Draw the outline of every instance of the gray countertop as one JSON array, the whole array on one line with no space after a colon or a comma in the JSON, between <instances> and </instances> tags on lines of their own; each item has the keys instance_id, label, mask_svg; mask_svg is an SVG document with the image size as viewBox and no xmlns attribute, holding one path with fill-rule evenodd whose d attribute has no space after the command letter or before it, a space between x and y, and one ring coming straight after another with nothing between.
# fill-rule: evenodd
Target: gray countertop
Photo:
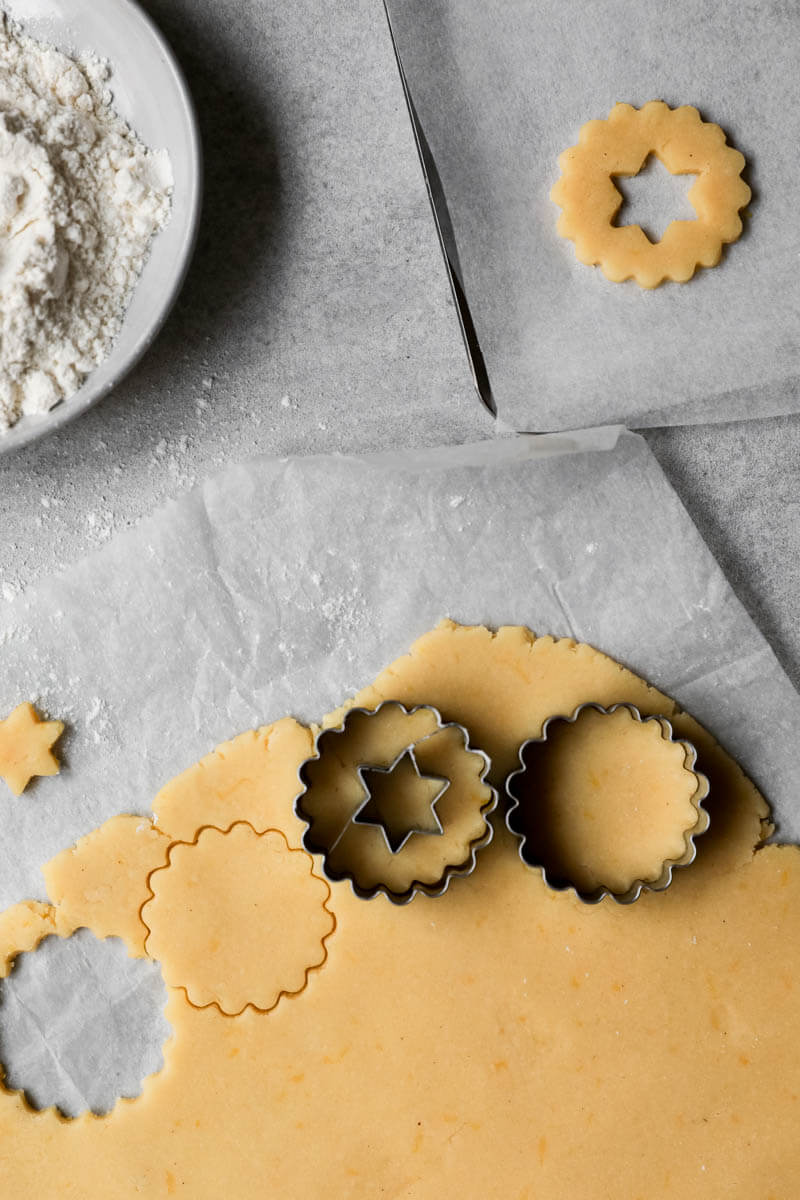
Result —
<instances>
[{"instance_id":1,"label":"gray countertop","mask_svg":"<svg viewBox=\"0 0 800 1200\"><path fill-rule=\"evenodd\" d=\"M64 430L0 460L0 599L79 557L162 502L228 463L260 452L282 455L472 440L491 434L492 423L472 395L467 365L382 5L374 0L266 5L254 0L144 0L182 61L197 106L206 158L205 203L197 253L180 301L151 352L112 396Z\"/></svg>"},{"instance_id":2,"label":"gray countertop","mask_svg":"<svg viewBox=\"0 0 800 1200\"><path fill-rule=\"evenodd\" d=\"M0 594L7 597L88 552L117 530L225 464L256 453L286 455L461 442L493 436L494 425L473 391L411 136L383 11L377 0L344 0L339 4L260 5L254 0L147 0L146 5L177 49L197 101L207 161L205 211L197 255L181 299L152 351L116 394L58 434L0 461ZM652 430L646 435L661 464L741 597L771 642L796 685L800 685L800 631L794 618L795 596L800 590L800 417L728 425Z\"/></svg>"},{"instance_id":3,"label":"gray countertop","mask_svg":"<svg viewBox=\"0 0 800 1200\"><path fill-rule=\"evenodd\" d=\"M800 591L800 415L742 423L650 430L645 435L666 473L739 596L771 644L795 686L800 688L800 624L796 616Z\"/></svg>"}]
</instances>

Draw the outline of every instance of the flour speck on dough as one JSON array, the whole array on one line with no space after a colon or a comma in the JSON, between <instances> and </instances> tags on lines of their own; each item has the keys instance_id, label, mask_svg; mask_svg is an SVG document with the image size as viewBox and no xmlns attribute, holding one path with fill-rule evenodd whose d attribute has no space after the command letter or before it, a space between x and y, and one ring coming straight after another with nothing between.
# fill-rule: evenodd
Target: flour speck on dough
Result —
<instances>
[{"instance_id":1,"label":"flour speck on dough","mask_svg":"<svg viewBox=\"0 0 800 1200\"><path fill-rule=\"evenodd\" d=\"M167 154L147 149L112 108L108 65L89 55L79 61L27 37L8 16L0 12L0 433L10 427L22 414L42 414L77 390L85 376L107 357L144 264L152 237L169 217L172 176Z\"/></svg>"}]
</instances>

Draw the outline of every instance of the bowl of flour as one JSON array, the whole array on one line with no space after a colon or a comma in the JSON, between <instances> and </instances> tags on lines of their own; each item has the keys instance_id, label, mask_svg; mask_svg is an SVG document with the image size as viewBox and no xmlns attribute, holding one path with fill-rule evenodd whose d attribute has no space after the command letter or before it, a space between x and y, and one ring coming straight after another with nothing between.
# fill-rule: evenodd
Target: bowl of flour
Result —
<instances>
[{"instance_id":1,"label":"bowl of flour","mask_svg":"<svg viewBox=\"0 0 800 1200\"><path fill-rule=\"evenodd\" d=\"M60 427L111 391L154 340L182 285L194 245L200 211L201 153L193 106L179 67L158 29L133 0L0 0L0 455Z\"/></svg>"}]
</instances>

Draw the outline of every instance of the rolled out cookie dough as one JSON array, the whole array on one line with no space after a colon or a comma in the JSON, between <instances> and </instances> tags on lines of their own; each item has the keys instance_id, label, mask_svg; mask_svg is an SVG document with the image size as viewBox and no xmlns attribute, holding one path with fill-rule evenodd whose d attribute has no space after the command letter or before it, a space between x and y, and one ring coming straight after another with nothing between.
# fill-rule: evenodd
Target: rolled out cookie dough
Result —
<instances>
[{"instance_id":1,"label":"rolled out cookie dough","mask_svg":"<svg viewBox=\"0 0 800 1200\"><path fill-rule=\"evenodd\" d=\"M552 713L572 712L583 701L626 702L665 716L700 749L699 767L712 778L712 829L698 844L698 860L662 895L645 895L633 906L584 906L570 893L555 894L520 863L512 837L501 827L472 874L436 900L418 897L405 908L354 897L347 884L333 885L330 905L337 922L324 964L298 996L284 998L270 1013L226 1017L215 1007L194 1009L180 989L170 989L166 1017L174 1029L162 1072L148 1080L141 1098L120 1104L106 1117L62 1121L52 1110L32 1114L16 1094L0 1094L0 1193L24 1200L104 1200L138 1196L302 1200L316 1196L421 1198L502 1196L504 1200L685 1200L791 1200L800 1174L797 1122L800 1111L800 855L794 847L753 848L768 828L766 804L732 760L666 697L590 647L506 628L495 633L445 624L422 638L353 701L367 706L385 698L436 705L446 719L467 724L473 742L494 756L498 779L514 766L518 746ZM300 847L303 829L292 811L296 771L309 750L310 732L289 721L236 739L166 786L154 804L165 839L191 840L202 825L240 820L282 832L289 846ZM149 894L144 863L137 892L124 855L142 857L134 826L114 822L112 860L101 832L58 859L48 872L69 902L68 928L97 919L96 877L101 862L108 866L110 890L102 930L130 930ZM1 962L57 927L60 911L22 904L0 917ZM80 875L92 884L82 898Z\"/></svg>"},{"instance_id":2,"label":"rolled out cookie dough","mask_svg":"<svg viewBox=\"0 0 800 1200\"><path fill-rule=\"evenodd\" d=\"M237 822L227 831L205 826L192 843L178 842L170 845L167 863L150 873L149 884L152 895L140 912L149 932L144 946L148 954L161 963L168 986L183 988L190 1002L199 1008L214 1004L226 1015L239 1015L249 1005L266 1014L283 998L299 994L307 984L309 972L320 967L326 958L325 942L334 929L334 918L326 906L330 893L329 885L313 872L311 859L304 851L290 848L283 833L271 829L257 834L247 822Z\"/></svg>"}]
</instances>

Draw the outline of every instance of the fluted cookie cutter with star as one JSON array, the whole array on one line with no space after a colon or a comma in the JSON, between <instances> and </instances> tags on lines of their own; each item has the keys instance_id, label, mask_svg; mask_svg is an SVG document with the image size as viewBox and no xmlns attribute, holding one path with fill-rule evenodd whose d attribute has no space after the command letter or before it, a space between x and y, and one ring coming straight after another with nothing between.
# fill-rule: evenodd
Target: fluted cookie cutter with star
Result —
<instances>
[{"instance_id":1,"label":"fluted cookie cutter with star","mask_svg":"<svg viewBox=\"0 0 800 1200\"><path fill-rule=\"evenodd\" d=\"M487 818L497 805L497 792L485 781L491 764L486 753L471 746L465 726L444 720L436 708L425 705L408 708L396 701L384 701L376 709L352 708L337 727L322 730L315 739L314 754L300 766L299 775L303 790L295 801L295 812L307 827L302 843L310 853L321 856L323 873L332 881L349 880L355 894L366 900L382 894L395 904L406 904L419 892L431 897L443 895L453 877L473 872L478 851L490 843L494 832Z\"/></svg>"}]
</instances>

